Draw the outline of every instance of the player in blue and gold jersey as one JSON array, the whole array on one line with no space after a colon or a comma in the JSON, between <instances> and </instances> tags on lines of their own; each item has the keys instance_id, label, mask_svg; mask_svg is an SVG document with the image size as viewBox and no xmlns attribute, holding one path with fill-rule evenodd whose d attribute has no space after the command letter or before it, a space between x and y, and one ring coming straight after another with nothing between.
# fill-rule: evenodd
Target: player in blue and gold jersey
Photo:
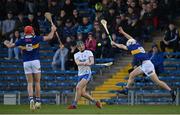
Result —
<instances>
[{"instance_id":1,"label":"player in blue and gold jersey","mask_svg":"<svg viewBox=\"0 0 180 115\"><path fill-rule=\"evenodd\" d=\"M147 53L146 53L144 49L135 39L125 32L124 31L120 26L119 29L119 33L123 34L128 40L126 44L127 45L119 44L118 44L112 41L111 44L119 48L130 51L136 61L140 61L141 63L141 65L134 69L129 75L128 83L127 84L125 89L121 91L118 92L126 95L128 94L128 90L133 83L134 82L134 78L139 75L144 73L146 76L150 76L151 80L161 87L167 90L171 93L172 99L173 103L174 102L176 98L175 93L166 83L160 80L155 72L154 66L150 60Z\"/></svg>"},{"instance_id":2,"label":"player in blue and gold jersey","mask_svg":"<svg viewBox=\"0 0 180 115\"><path fill-rule=\"evenodd\" d=\"M47 36L37 36L35 35L34 30L32 26L26 26L24 29L24 37L20 39L16 42L15 43L11 43L10 41L5 40L4 43L8 48L10 48L18 46L22 49L23 59L23 64L24 70L28 84L27 87L29 97L30 105L30 109L32 110L36 110L34 109L39 108L41 107L40 92L40 84L41 72L41 68L39 58L39 52L40 44L38 44L42 41L47 41L52 39L56 30L56 27L53 25L52 24L51 31ZM33 81L35 84L35 95L36 99L34 101L33 94ZM34 77L34 81L33 79Z\"/></svg>"}]
</instances>

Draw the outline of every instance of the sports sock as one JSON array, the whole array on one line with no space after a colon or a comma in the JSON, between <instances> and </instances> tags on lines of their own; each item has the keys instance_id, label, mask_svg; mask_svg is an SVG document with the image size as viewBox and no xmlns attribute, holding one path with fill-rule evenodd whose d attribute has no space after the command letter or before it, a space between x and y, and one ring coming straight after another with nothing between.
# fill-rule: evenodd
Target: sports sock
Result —
<instances>
[{"instance_id":1,"label":"sports sock","mask_svg":"<svg viewBox=\"0 0 180 115\"><path fill-rule=\"evenodd\" d=\"M98 101L94 99L93 101L92 99L92 103L94 103L94 104Z\"/></svg>"},{"instance_id":2,"label":"sports sock","mask_svg":"<svg viewBox=\"0 0 180 115\"><path fill-rule=\"evenodd\" d=\"M36 97L36 102L39 102L40 104L41 101L40 97Z\"/></svg>"},{"instance_id":3,"label":"sports sock","mask_svg":"<svg viewBox=\"0 0 180 115\"><path fill-rule=\"evenodd\" d=\"M33 100L33 97L31 95L29 98L29 101Z\"/></svg>"},{"instance_id":4,"label":"sports sock","mask_svg":"<svg viewBox=\"0 0 180 115\"><path fill-rule=\"evenodd\" d=\"M72 104L73 106L77 106L77 101L73 101Z\"/></svg>"}]
</instances>

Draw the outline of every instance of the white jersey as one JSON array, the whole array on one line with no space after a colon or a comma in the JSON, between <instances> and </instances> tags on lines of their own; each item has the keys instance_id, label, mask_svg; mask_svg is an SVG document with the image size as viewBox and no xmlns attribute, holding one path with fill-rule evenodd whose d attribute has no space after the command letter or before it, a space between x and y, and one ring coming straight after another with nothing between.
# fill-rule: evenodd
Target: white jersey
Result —
<instances>
[{"instance_id":1,"label":"white jersey","mask_svg":"<svg viewBox=\"0 0 180 115\"><path fill-rule=\"evenodd\" d=\"M93 53L92 52L88 50L83 50L85 51L81 52L80 51L74 54L74 58L75 60L79 60L80 62L84 62L89 61L90 57L94 56L93 55ZM81 76L87 74L91 74L91 70L90 66L78 66L78 76Z\"/></svg>"}]
</instances>

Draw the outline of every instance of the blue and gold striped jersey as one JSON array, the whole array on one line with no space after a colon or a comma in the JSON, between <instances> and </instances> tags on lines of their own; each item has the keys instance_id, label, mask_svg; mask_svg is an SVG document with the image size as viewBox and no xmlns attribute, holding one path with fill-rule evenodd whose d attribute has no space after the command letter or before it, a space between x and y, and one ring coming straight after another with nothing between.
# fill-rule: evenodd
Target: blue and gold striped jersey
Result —
<instances>
[{"instance_id":1,"label":"blue and gold striped jersey","mask_svg":"<svg viewBox=\"0 0 180 115\"><path fill-rule=\"evenodd\" d=\"M135 59L136 60L142 61L141 62L145 60L149 60L148 54L146 53L144 49L140 44L136 42L137 43L127 46L128 49L134 57Z\"/></svg>"},{"instance_id":2,"label":"blue and gold striped jersey","mask_svg":"<svg viewBox=\"0 0 180 115\"><path fill-rule=\"evenodd\" d=\"M43 36L32 36L26 37L25 35L25 37L18 40L15 44L15 46L19 46L22 50L23 56L23 61L26 62L26 61L39 60L39 50L40 46L39 42L43 41Z\"/></svg>"}]
</instances>

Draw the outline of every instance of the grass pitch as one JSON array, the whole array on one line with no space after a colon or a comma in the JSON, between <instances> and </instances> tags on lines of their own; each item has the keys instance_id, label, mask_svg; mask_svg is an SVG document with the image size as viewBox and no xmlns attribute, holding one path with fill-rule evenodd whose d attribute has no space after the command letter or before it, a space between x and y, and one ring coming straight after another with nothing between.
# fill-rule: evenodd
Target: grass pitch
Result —
<instances>
[{"instance_id":1,"label":"grass pitch","mask_svg":"<svg viewBox=\"0 0 180 115\"><path fill-rule=\"evenodd\" d=\"M67 109L67 105L42 105L42 108L33 112L29 110L29 105L0 105L0 114L180 114L180 106L170 105L137 105L133 106L127 105L104 105L102 109L95 108L97 107L93 105L80 105L79 104L78 109L73 110L69 110Z\"/></svg>"}]
</instances>

